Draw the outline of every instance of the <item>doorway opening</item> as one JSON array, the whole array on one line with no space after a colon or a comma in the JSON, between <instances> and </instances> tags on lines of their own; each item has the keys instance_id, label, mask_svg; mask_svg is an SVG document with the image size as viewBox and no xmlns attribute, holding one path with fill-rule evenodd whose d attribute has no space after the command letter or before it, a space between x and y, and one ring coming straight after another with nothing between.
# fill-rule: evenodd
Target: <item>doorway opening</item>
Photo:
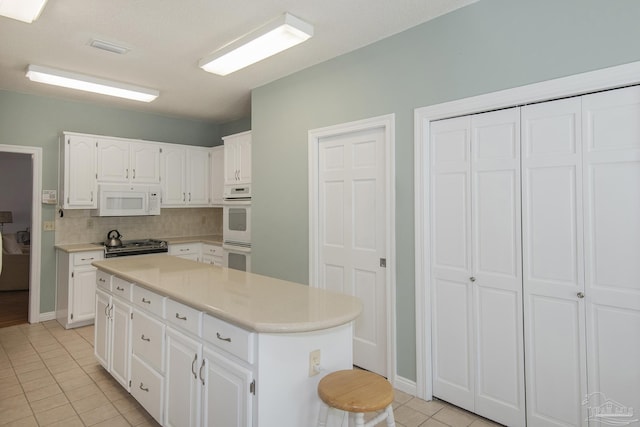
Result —
<instances>
[{"instance_id":1,"label":"doorway opening","mask_svg":"<svg viewBox=\"0 0 640 427\"><path fill-rule=\"evenodd\" d=\"M42 148L31 147L0 145L0 212L3 212L2 237L3 241L2 268L0 275L0 328L17 324L38 322L40 309L40 285L41 239L39 224L41 220L41 207L40 203L42 160Z\"/></svg>"}]
</instances>

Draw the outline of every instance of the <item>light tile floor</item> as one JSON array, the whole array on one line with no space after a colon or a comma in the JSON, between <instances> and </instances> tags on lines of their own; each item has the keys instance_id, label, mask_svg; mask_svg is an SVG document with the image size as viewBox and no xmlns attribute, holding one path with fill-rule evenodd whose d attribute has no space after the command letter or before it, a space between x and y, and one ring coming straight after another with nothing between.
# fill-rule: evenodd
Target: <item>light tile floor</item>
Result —
<instances>
[{"instance_id":1,"label":"light tile floor","mask_svg":"<svg viewBox=\"0 0 640 427\"><path fill-rule=\"evenodd\" d=\"M19 325L0 329L0 426L107 426L111 427L128 426L159 426L151 417L97 362L93 354L93 326L66 330L54 320L42 323ZM397 427L479 427L498 426L496 424L442 401L424 401L397 390L395 394L394 411ZM387 425L384 421L379 426Z\"/></svg>"}]
</instances>

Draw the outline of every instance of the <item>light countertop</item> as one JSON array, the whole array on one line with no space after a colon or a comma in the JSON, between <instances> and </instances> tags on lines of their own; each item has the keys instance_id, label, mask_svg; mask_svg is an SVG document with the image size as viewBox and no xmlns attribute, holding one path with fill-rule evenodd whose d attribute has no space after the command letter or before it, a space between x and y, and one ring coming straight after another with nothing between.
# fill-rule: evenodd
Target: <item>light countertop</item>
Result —
<instances>
[{"instance_id":1,"label":"light countertop","mask_svg":"<svg viewBox=\"0 0 640 427\"><path fill-rule=\"evenodd\" d=\"M234 323L246 329L264 333L283 333L306 332L331 328L353 321L361 313L362 305L357 298L265 276L200 263L167 255L142 255L131 257L120 257L92 263L97 268L221 319Z\"/></svg>"},{"instance_id":2,"label":"light countertop","mask_svg":"<svg viewBox=\"0 0 640 427\"><path fill-rule=\"evenodd\" d=\"M201 243L217 245L221 246L223 241L222 235L202 235L200 236L189 236L167 237L152 237L161 240L165 240L169 244L196 243ZM103 250L102 244L96 243L78 243L76 244L56 244L55 248L69 253L90 251L97 250Z\"/></svg>"}]
</instances>

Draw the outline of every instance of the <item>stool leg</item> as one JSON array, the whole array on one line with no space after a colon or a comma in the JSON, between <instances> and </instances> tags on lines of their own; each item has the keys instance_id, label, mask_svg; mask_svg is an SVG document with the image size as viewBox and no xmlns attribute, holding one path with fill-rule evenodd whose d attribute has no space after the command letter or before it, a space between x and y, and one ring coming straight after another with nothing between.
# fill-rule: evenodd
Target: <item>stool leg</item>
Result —
<instances>
[{"instance_id":1,"label":"stool leg","mask_svg":"<svg viewBox=\"0 0 640 427\"><path fill-rule=\"evenodd\" d=\"M394 427L396 426L394 416L392 404L389 404L385 410L387 413L386 424L387 422L387 427Z\"/></svg>"},{"instance_id":2,"label":"stool leg","mask_svg":"<svg viewBox=\"0 0 640 427\"><path fill-rule=\"evenodd\" d=\"M327 423L328 415L329 406L323 402L321 402L320 410L318 420L318 427L326 427Z\"/></svg>"},{"instance_id":3,"label":"stool leg","mask_svg":"<svg viewBox=\"0 0 640 427\"><path fill-rule=\"evenodd\" d=\"M364 413L356 413L354 414L355 422L355 426L358 427L363 427L365 426L364 419Z\"/></svg>"}]
</instances>

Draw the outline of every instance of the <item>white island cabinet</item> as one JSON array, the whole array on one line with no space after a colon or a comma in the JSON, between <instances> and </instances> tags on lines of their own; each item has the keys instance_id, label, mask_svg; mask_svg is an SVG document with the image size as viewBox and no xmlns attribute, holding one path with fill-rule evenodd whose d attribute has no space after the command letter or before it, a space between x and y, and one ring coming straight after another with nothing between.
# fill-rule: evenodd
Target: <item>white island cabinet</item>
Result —
<instances>
[{"instance_id":1,"label":"white island cabinet","mask_svg":"<svg viewBox=\"0 0 640 427\"><path fill-rule=\"evenodd\" d=\"M356 298L250 273L190 261L167 255L116 258L95 262L101 277L108 275L113 283L117 281L131 283L133 310L130 332L130 390L132 395L163 426L295 427L315 425L320 405L316 390L321 376L332 371L352 368L352 324L361 311L361 303ZM309 376L309 354L320 350L322 374ZM108 315L96 317L96 354L99 359L100 339L104 329L100 323L108 321ZM97 302L105 299L101 292L96 295Z\"/></svg>"}]
</instances>

